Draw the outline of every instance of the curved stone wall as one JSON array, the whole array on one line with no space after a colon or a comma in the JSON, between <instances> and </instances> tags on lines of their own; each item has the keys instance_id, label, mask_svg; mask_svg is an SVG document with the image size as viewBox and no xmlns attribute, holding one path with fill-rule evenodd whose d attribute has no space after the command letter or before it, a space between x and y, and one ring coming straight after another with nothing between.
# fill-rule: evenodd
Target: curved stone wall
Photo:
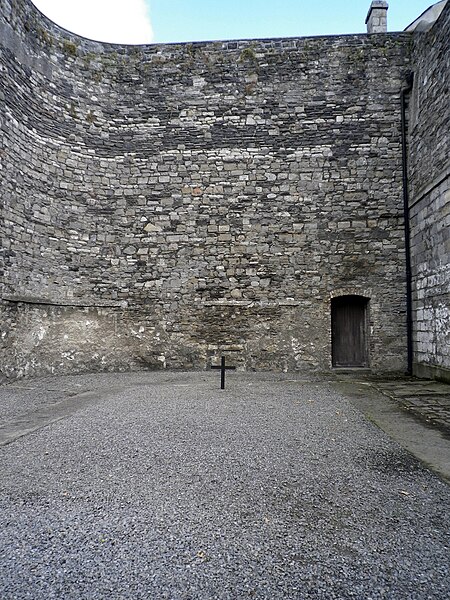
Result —
<instances>
[{"instance_id":1,"label":"curved stone wall","mask_svg":"<svg viewBox=\"0 0 450 600\"><path fill-rule=\"evenodd\" d=\"M402 225L400 127L400 91L408 63L410 34L370 35L133 47L96 43L67 33L42 16L28 0L3 0L0 15L1 62L0 119L2 182L2 332L1 369L6 376L97 369L207 367L212 357L227 352L235 363L247 368L329 369L331 365L330 298L340 290L370 298L370 365L374 371L402 370L405 364L404 253Z\"/></svg>"}]
</instances>

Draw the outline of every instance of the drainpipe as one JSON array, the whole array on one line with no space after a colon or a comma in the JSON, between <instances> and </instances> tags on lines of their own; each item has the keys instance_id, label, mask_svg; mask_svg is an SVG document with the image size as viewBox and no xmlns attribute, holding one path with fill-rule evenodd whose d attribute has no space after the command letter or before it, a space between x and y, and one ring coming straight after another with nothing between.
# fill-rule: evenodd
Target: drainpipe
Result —
<instances>
[{"instance_id":1,"label":"drainpipe","mask_svg":"<svg viewBox=\"0 0 450 600\"><path fill-rule=\"evenodd\" d=\"M406 279L406 303L407 337L407 375L411 376L413 369L413 329L412 306L412 275L411 262L410 239L410 219L408 181L407 128L406 116L407 104L407 95L411 92L413 84L413 74L411 73L406 80L406 84L401 91L401 124L402 158L403 190L404 225L405 245Z\"/></svg>"}]
</instances>

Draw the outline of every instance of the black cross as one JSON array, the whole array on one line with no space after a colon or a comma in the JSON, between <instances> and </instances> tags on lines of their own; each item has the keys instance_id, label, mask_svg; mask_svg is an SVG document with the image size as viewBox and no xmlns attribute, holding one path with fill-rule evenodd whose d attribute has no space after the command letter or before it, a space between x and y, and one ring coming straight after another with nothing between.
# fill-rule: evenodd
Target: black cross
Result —
<instances>
[{"instance_id":1,"label":"black cross","mask_svg":"<svg viewBox=\"0 0 450 600\"><path fill-rule=\"evenodd\" d=\"M234 370L237 368L234 366L225 366L225 356L221 356L221 365L219 366L211 366L212 369L220 369L221 371L221 389L225 389L225 374L226 370Z\"/></svg>"}]
</instances>

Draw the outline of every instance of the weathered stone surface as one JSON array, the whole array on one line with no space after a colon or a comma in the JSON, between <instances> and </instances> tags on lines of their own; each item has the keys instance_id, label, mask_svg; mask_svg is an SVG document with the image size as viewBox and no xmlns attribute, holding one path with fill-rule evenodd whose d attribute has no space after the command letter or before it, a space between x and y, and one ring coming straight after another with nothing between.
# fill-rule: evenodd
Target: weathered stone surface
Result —
<instances>
[{"instance_id":1,"label":"weathered stone surface","mask_svg":"<svg viewBox=\"0 0 450 600\"><path fill-rule=\"evenodd\" d=\"M415 37L414 54L414 86L411 99L410 134L410 203L411 241L414 324L414 352L415 372L420 376L436 376L450 381L450 153L449 125L450 121L450 105L448 95L450 72L450 7L448 3L435 26L427 33L420 34Z\"/></svg>"},{"instance_id":2,"label":"weathered stone surface","mask_svg":"<svg viewBox=\"0 0 450 600\"><path fill-rule=\"evenodd\" d=\"M154 366L189 368L207 365L210 357L222 352L233 353L233 363L248 368L328 370L331 366L330 299L340 294L360 294L370 298L370 363L373 371L397 371L405 369L405 286L399 94L410 62L411 34L367 35L131 47L96 43L70 35L42 17L28 0L3 1L0 13L0 67L2 71L0 118L2 185L2 342L0 368L9 374ZM73 352L74 360L61 360L62 352ZM87 310L96 327L85 325ZM26 350L18 350L27 334ZM67 328L74 332L62 343ZM6 299L20 296L21 304ZM143 338L133 334L144 327Z\"/></svg>"},{"instance_id":3,"label":"weathered stone surface","mask_svg":"<svg viewBox=\"0 0 450 600\"><path fill-rule=\"evenodd\" d=\"M367 32L368 34L377 33L387 33L387 19L388 3L383 0L373 0L370 7L366 18Z\"/></svg>"}]
</instances>

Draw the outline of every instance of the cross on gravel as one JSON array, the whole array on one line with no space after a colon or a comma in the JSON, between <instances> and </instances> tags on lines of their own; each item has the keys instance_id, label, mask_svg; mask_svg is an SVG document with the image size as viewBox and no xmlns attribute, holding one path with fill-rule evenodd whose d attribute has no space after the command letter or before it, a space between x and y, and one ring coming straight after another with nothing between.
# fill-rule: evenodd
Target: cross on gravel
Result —
<instances>
[{"instance_id":1,"label":"cross on gravel","mask_svg":"<svg viewBox=\"0 0 450 600\"><path fill-rule=\"evenodd\" d=\"M237 368L234 366L226 366L225 363L225 356L221 356L221 364L217 366L211 366L212 369L220 369L221 371L221 389L225 389L225 374L226 370L234 370Z\"/></svg>"}]
</instances>

